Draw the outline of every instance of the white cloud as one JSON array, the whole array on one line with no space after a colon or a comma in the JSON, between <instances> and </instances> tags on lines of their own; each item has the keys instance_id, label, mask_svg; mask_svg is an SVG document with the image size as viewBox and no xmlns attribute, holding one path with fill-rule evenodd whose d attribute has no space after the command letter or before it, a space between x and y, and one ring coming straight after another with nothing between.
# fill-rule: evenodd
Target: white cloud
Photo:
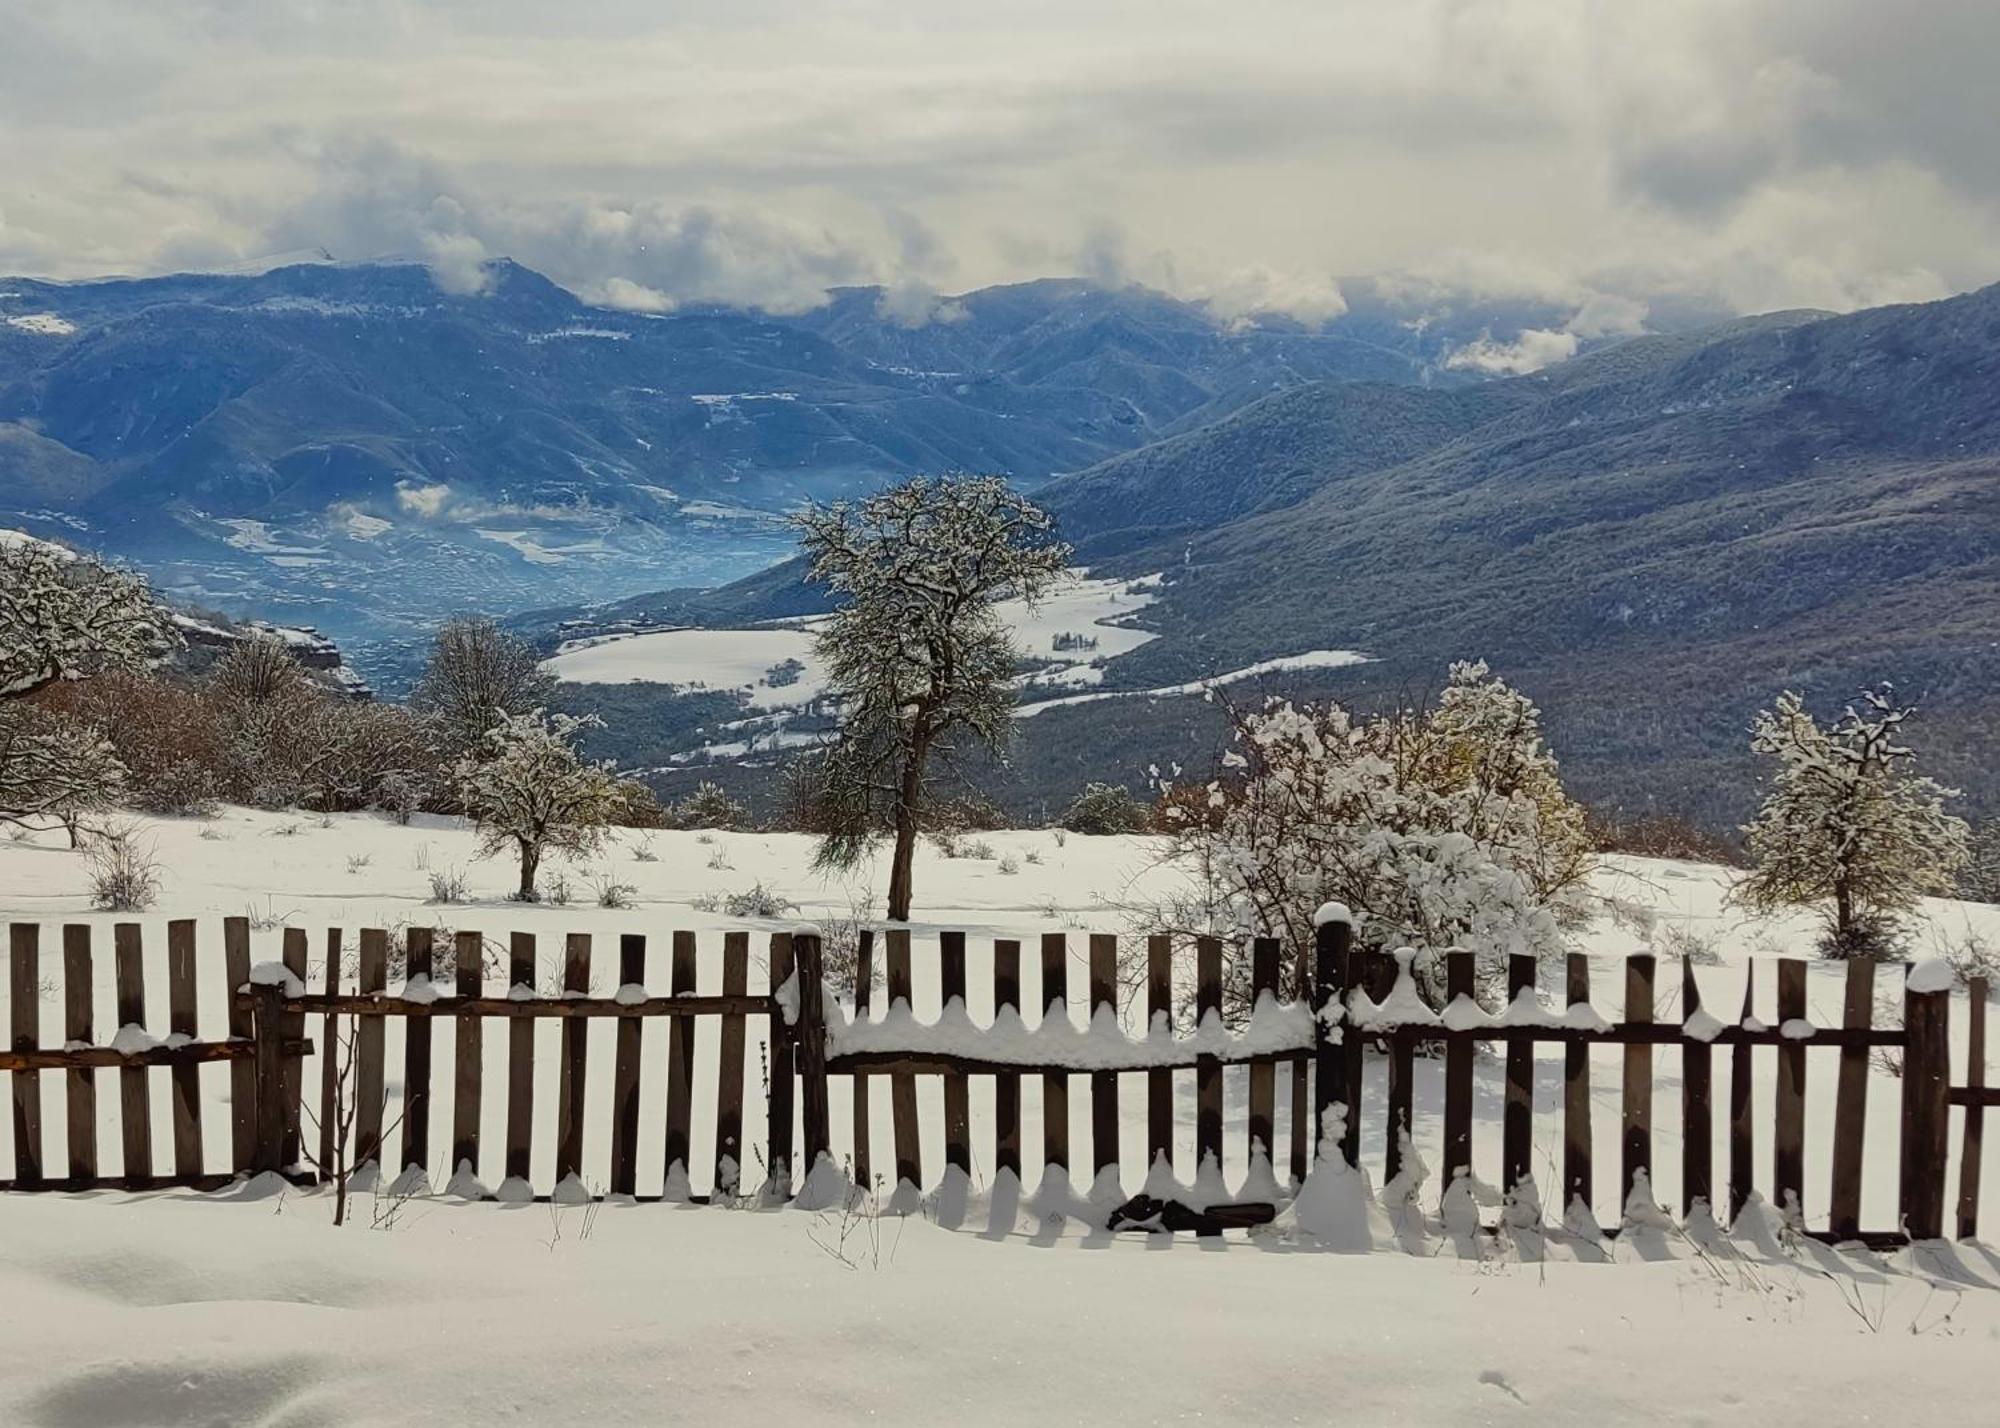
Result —
<instances>
[{"instance_id":1,"label":"white cloud","mask_svg":"<svg viewBox=\"0 0 2000 1428\"><path fill-rule=\"evenodd\" d=\"M446 483L428 484L406 481L397 483L397 503L403 511L425 518L436 518L442 513L451 496L451 487Z\"/></svg>"},{"instance_id":2,"label":"white cloud","mask_svg":"<svg viewBox=\"0 0 2000 1428\"><path fill-rule=\"evenodd\" d=\"M1486 337L1461 346L1448 355L1443 364L1446 368L1474 370L1491 375L1519 375L1533 372L1575 355L1580 339L1572 332L1525 328L1513 342L1502 343Z\"/></svg>"},{"instance_id":3,"label":"white cloud","mask_svg":"<svg viewBox=\"0 0 2000 1428\"><path fill-rule=\"evenodd\" d=\"M1241 0L1226 8L1189 0L1017 1L1005 7L941 0L915 13L888 0L696 0L678 7L614 0L551 9L519 0L357 0L341 6L184 0L71 0L13 9L0 55L1 270L73 276L227 264L322 245L344 259L397 255L429 261L447 289L477 292L492 258L514 256L594 300L645 311L712 300L799 311L834 284L881 283L905 320L940 320L923 295L1068 271L1165 287L1234 320L1271 307L1311 319L1338 311L1341 274L1514 274L1509 291L1600 293L1631 306L1659 295L1716 295L1734 307L1851 306L1883 294L1949 291L2000 278L2000 102L1988 70L2000 43L2000 6L1934 0L1631 0L1597 7L1572 0ZM1570 328L1618 332L1638 320L1601 309Z\"/></svg>"}]
</instances>

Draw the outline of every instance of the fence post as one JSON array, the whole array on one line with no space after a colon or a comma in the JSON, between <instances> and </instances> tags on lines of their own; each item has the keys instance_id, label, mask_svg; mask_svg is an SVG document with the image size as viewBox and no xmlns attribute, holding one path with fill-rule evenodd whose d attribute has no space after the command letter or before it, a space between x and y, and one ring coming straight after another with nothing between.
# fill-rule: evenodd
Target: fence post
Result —
<instances>
[{"instance_id":1,"label":"fence post","mask_svg":"<svg viewBox=\"0 0 2000 1428\"><path fill-rule=\"evenodd\" d=\"M794 935L793 948L798 985L797 1068L800 1075L804 1146L804 1174L797 1183L802 1186L823 1156L830 1156L830 1121L826 1054L822 940L816 931Z\"/></svg>"},{"instance_id":2,"label":"fence post","mask_svg":"<svg viewBox=\"0 0 2000 1428\"><path fill-rule=\"evenodd\" d=\"M1313 1010L1314 1016L1315 1113L1314 1134L1315 1158L1321 1153L1326 1132L1326 1113L1345 1086L1342 1044L1345 1028L1331 1025L1332 1015L1343 1007L1343 978L1352 941L1352 915L1340 904L1328 903L1316 912ZM1345 1107L1346 1115L1353 1115L1354 1107Z\"/></svg>"},{"instance_id":3,"label":"fence post","mask_svg":"<svg viewBox=\"0 0 2000 1428\"><path fill-rule=\"evenodd\" d=\"M1949 990L1928 990L1928 982L1918 986L1913 976L1905 988L1905 1053L1902 1080L1902 1144L1899 1205L1903 1227L1912 1241L1942 1237L1949 1112Z\"/></svg>"},{"instance_id":4,"label":"fence post","mask_svg":"<svg viewBox=\"0 0 2000 1428\"><path fill-rule=\"evenodd\" d=\"M279 984L252 983L252 1034L255 1050L255 1127L250 1170L254 1175L282 1169L286 1121L285 1076L281 1003L284 989Z\"/></svg>"}]
</instances>

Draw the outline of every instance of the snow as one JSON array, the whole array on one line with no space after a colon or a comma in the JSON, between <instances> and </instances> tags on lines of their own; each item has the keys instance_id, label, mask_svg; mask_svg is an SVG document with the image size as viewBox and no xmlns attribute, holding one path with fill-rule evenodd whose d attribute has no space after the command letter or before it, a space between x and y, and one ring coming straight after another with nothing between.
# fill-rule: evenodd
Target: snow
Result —
<instances>
[{"instance_id":1,"label":"snow","mask_svg":"<svg viewBox=\"0 0 2000 1428\"><path fill-rule=\"evenodd\" d=\"M1180 684L1133 690L1110 690L1055 698L1030 704L1016 711L1016 717L1031 717L1047 709L1120 698L1161 698L1203 695L1215 688L1274 673L1314 669L1342 668L1371 661L1372 656L1353 650L1317 650L1263 661L1227 672Z\"/></svg>"},{"instance_id":2,"label":"snow","mask_svg":"<svg viewBox=\"0 0 2000 1428\"><path fill-rule=\"evenodd\" d=\"M41 336L71 336L77 330L74 323L56 314L50 313L9 315L5 320L7 325L17 330Z\"/></svg>"},{"instance_id":3,"label":"snow","mask_svg":"<svg viewBox=\"0 0 2000 1428\"><path fill-rule=\"evenodd\" d=\"M1941 958L1930 958L1917 963L1912 967L1906 982L1906 990L1915 993L1934 993L1951 991L1955 984L1955 974L1950 963Z\"/></svg>"},{"instance_id":4,"label":"snow","mask_svg":"<svg viewBox=\"0 0 2000 1428\"><path fill-rule=\"evenodd\" d=\"M532 533L527 532L475 527L473 532L482 539L506 546L514 551L530 564L543 565L561 565L567 559L563 553L549 549L539 544Z\"/></svg>"},{"instance_id":5,"label":"snow","mask_svg":"<svg viewBox=\"0 0 2000 1428\"><path fill-rule=\"evenodd\" d=\"M1268 1196L1286 1168L1244 1156L1245 1070L1225 1071L1225 1157L1196 1164L1185 1105L1171 1162L1145 1163L1143 1077L1121 1080L1122 1183L1041 1168L1039 1086L1022 1093L1026 1182L990 1169L991 1081L973 1077L973 1174L941 1179L941 1088L918 1082L931 1184L907 1190L908 1220L877 1219L884 1198L849 1185L840 1165L853 1106L842 1077L832 1084L836 1151L799 1180L805 1210L649 1204L522 1204L551 1187L559 1026L538 1024L535 1184L500 1176L507 1035L490 1020L480 1164L448 1165L453 1037L433 1039L433 1166L395 1169L396 1184L433 1200L361 1190L348 1228L331 1227L331 1197L267 1178L230 1192L7 1196L0 1297L13 1311L0 1341L0 1421L28 1424L601 1422L771 1419L980 1422L1035 1412L1064 1421L1325 1421L1492 1423L1986 1421L2000 1320L2000 1260L1978 1245L1846 1254L1797 1238L1776 1209L1756 1201L1724 1236L1701 1214L1682 1230L1663 1229L1658 1205L1679 1206L1678 1083L1672 1047L1657 1048L1654 1178L1626 1203L1615 1192L1622 1047L1591 1049L1599 1203L1565 1205L1557 1228L1523 1194L1499 1203L1497 1123L1480 1113L1472 1173L1452 1186L1447 1223L1421 1165L1442 1163L1436 1067L1420 1062L1404 1177L1369 1194L1383 1144L1381 1059L1368 1061L1360 1170L1322 1161L1274 1226L1217 1243L1094 1230L1110 1194L1156 1187L1191 1203ZM326 926L413 925L537 933L541 981L557 976L565 931L595 934L597 995L611 995L618 933L646 931L650 983L664 986L670 928L699 935L698 990L718 990L720 918L689 900L761 880L814 917L844 917L861 884L815 873L809 838L715 833L734 870L712 870L693 833L653 833L657 863L608 855L641 897L636 911L510 905L505 863L472 861L472 833L451 820L343 816L273 839L292 816L229 810L213 822L144 820L167 870L162 905L140 916L97 913L59 830L0 845L0 919L64 923L142 925L152 1026L164 1025L165 921L196 916L203 1035L225 1032L215 919L274 902L322 948ZM1150 840L997 831L995 849L1044 859L1009 879L984 862L919 853L913 1023L960 1029L992 1017L990 939L1071 931L1071 995L1051 1034L1087 1048L1109 1031L1088 1017L1081 931L1130 931L1122 903L1179 885ZM1753 950L1810 955L1811 918L1747 919L1722 904L1727 875L1699 865L1609 858L1597 889L1666 910L1710 939L1722 961L1696 968L1705 1003L1739 1006ZM655 1093L664 1082L664 1027L647 1026L642 1067L641 1190L684 1200L711 1187L713 1018L698 1027L694 1163L664 1177ZM603 1021L590 1028L584 1174L560 1188L563 1202L600 1190L615 1038ZM1893 1222L1897 1082L1873 1074L1864 1223ZM1536 1172L1560 1162L1560 1046L1536 1048ZM751 1017L743 1145L725 1149L750 1192L764 1181L758 1066L764 1019ZM1833 1096L1808 1096L1807 1224L1821 1220ZM945 1017L934 947L939 926L967 931L969 997ZM1918 934L2000 933L2000 909L1931 901ZM227 1071L203 1068L210 1163L228 1161ZM430 906L421 864L470 868L476 902ZM1809 1018L1838 1023L1844 968L1808 966ZM1642 949L1635 934L1606 918L1581 936L1601 960ZM68 1098L43 1075L44 1137L59 1164ZM104 1173L119 1173L116 1097L98 1077ZM874 1165L892 1167L886 1077L874 1077ZM1094 1164L1080 1078L1074 1081L1072 1165ZM172 1123L155 1074L155 1163L172 1165ZM1475 1096L1498 1104L1500 1058L1475 1059ZM99 952L98 1026L112 1026L111 956ZM1756 1056L1758 1115L1769 1107L1768 1052ZM259 925L252 958L276 955L278 928ZM1832 1075L1836 1052L1805 1043L1817 1077ZM1599 995L1621 994L1619 969L1598 961ZM1278 1141L1287 1139L1289 1076L1279 1075ZM251 980L286 985L283 966L262 961ZM1024 959L1024 1001L1039 1004L1032 954ZM400 1033L391 1029L389 1083L400 1083ZM1757 965L1757 997L1772 1006L1772 969ZM1298 1017L1288 1003L1267 1003L1271 1028ZM357 852L372 854L367 880L343 871ZM484 1181L504 1203L464 1203ZM1727 1064L1714 1068L1718 1106L1729 1095ZM1607 1242L1598 1218L1635 1227Z\"/></svg>"},{"instance_id":6,"label":"snow","mask_svg":"<svg viewBox=\"0 0 2000 1428\"><path fill-rule=\"evenodd\" d=\"M559 653L544 666L563 681L587 684L650 682L682 689L738 690L750 696L753 709L803 708L824 693L824 675L813 655L811 630L800 628L714 630L690 628L646 633L588 644ZM796 659L806 667L795 682L777 686L767 683L770 669Z\"/></svg>"},{"instance_id":7,"label":"snow","mask_svg":"<svg viewBox=\"0 0 2000 1428\"><path fill-rule=\"evenodd\" d=\"M1313 921L1315 927L1337 922L1353 926L1355 920L1351 911L1345 904L1335 901L1330 901L1320 905L1315 911Z\"/></svg>"}]
</instances>

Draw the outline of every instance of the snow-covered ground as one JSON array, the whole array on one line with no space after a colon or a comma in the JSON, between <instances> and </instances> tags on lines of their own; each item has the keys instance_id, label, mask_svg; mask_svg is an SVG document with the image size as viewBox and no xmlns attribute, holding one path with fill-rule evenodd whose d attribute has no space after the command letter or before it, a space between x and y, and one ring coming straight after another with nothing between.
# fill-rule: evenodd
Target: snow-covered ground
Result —
<instances>
[{"instance_id":1,"label":"snow-covered ground","mask_svg":"<svg viewBox=\"0 0 2000 1428\"><path fill-rule=\"evenodd\" d=\"M1876 1257L1776 1239L1759 1216L1738 1242L1641 1229L1608 1251L1551 1234L1456 1239L1435 1219L1436 1182L1423 1188L1421 1225L1368 1210L1361 1233L1381 1254L1318 1255L1289 1211L1277 1231L1217 1247L1108 1237L1079 1220L1040 1220L1040 1097L1031 1077L1022 1099L1028 1200L991 1167L991 1084L973 1079L973 1178L904 1224L838 1215L614 1203L589 1211L360 1196L355 1226L334 1231L323 1195L12 1196L0 1210L0 1421L30 1423L305 1423L729 1419L799 1410L840 1420L1150 1420L1172 1416L1406 1422L1984 1420L2000 1323L2000 1259L1978 1245ZM594 866L638 889L632 910L578 906L508 904L508 867L475 861L463 826L229 811L211 822L150 820L142 827L166 869L160 905L143 916L151 1029L164 1032L165 921L199 918L204 1035L221 1032L220 918L251 914L258 959L276 956L280 923L309 928L317 960L326 928L414 924L539 933L547 985L564 932L595 934L599 994L611 991L617 933L649 934L648 984L663 988L670 930L698 932L701 991L719 991L720 930L745 923L694 905L760 881L812 918L845 917L880 877L823 878L804 837L748 833L627 835ZM986 835L993 859L919 854L916 1013L938 1014L937 928L968 932L974 1022L992 1014L990 940L1058 929L1132 932L1136 908L1179 883L1153 840L1007 831ZM1809 952L1807 919L1746 919L1723 906L1726 874L1701 865L1609 858L1597 888L1625 908L1582 934L1584 948L1606 960L1690 935L1719 959L1697 967L1710 1011L1733 1020L1753 958ZM108 914L88 911L83 867L58 834L0 843L0 920L92 923L98 935L97 1040L114 1035ZM1897 1081L1874 1077L1863 1223L1894 1224ZM1835 1053L1808 1049L1807 1218L1823 1224ZM1619 1052L1593 1055L1599 1220L1617 1220ZM661 1188L664 1027L647 1026L642 1061L641 1193ZM1678 1209L1679 1057L1656 1052L1656 1194ZM591 1035L585 1180L606 1176L611 1035ZM1559 1150L1560 1051L1538 1061L1535 1174L1551 1196ZM713 1163L714 1021L697 1031L694 1188L709 1189ZM556 1025L539 1027L535 1179L546 1190L553 1170ZM1916 950L1970 934L2000 942L2000 908L1932 902ZM1498 1182L1500 1064L1480 1058L1475 1172ZM499 1181L504 1039L488 1029L482 1180ZM1121 1077L1123 1192L1143 1186L1144 1078ZM432 1186L448 1179L452 1037L435 1047ZM1416 1148L1434 1166L1440 1161L1439 1069L1419 1065ZM1241 1183L1247 1076L1225 1073L1226 1177ZM210 1163L227 1163L227 1072L202 1071ZM762 1144L761 1026L752 1019L744 1141ZM1842 971L1814 962L1808 980L1813 1021L1839 1020ZM919 1085L929 1182L942 1164L942 1088ZM1772 1052L1756 1053L1759 1180L1769 1169ZM57 1167L67 1137L59 1078L43 1077L44 1140ZM1086 1077L1072 1080L1073 1164L1092 1164ZM1382 1084L1372 1066L1363 1155L1380 1185ZM430 905L428 870L466 868L473 902ZM893 1166L886 1078L873 1078L874 1165ZM1192 1073L1177 1084L1180 1178L1192 1176ZM109 1083L99 1094L102 1168L119 1171ZM1607 960L1596 978L1599 1011L1620 1015L1623 975ZM835 1154L846 1155L852 1108L845 1078L834 1078ZM155 1094L156 1162L173 1164L163 1070ZM1085 1023L1083 939L1073 938L1070 1017ZM1679 967L1662 962L1660 1016L1678 1017ZM44 1045L56 1041L62 1006L53 979L41 1005ZM1760 1012L1774 1012L1771 967L1755 963ZM43 973L60 978L54 931L44 930ZM401 1034L391 1028L389 1080L398 1090ZM1714 1068L1717 1104L1729 1097L1727 1053ZM1038 1002L1031 941L1022 1000ZM2000 1185L2000 1154L1988 1147L1987 1185ZM1289 1077L1278 1077L1282 1145Z\"/></svg>"}]
</instances>

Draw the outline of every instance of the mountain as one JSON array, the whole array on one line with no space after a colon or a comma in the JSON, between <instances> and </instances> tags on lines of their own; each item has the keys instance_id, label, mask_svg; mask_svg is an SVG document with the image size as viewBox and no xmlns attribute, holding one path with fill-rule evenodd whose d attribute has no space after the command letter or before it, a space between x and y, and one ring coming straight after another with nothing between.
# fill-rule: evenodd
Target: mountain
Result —
<instances>
[{"instance_id":1,"label":"mountain","mask_svg":"<svg viewBox=\"0 0 2000 1428\"><path fill-rule=\"evenodd\" d=\"M407 638L455 606L503 613L560 602L596 602L675 584L712 585L774 561L787 545L775 517L803 498L845 494L917 470L1001 470L1029 483L1098 463L1302 382L1463 387L1476 377L1447 363L1466 343L1569 317L1560 306L1456 301L1356 284L1349 314L1316 327L1273 316L1230 321L1154 292L1069 281L1033 282L938 299L913 316L881 289L836 289L821 308L791 317L703 307L656 315L592 307L528 269L501 261L476 296L444 293L421 266L309 264L252 275L193 275L66 284L0 278L0 521L81 540L137 562L177 597L322 626L352 642Z\"/></svg>"},{"instance_id":2,"label":"mountain","mask_svg":"<svg viewBox=\"0 0 2000 1428\"><path fill-rule=\"evenodd\" d=\"M1922 727L1933 773L1965 785L1974 809L2000 810L2000 774L1985 756L2000 719L2000 286L1945 301L1836 316L1787 312L1699 334L1640 339L1478 391L1478 413L1457 393L1306 388L1252 405L1218 426L1050 483L1041 493L1083 550L1107 550L1106 573L1169 572L1166 591L1144 618L1162 637L1111 666L1107 684L1147 688L1310 648L1359 648L1379 660L1324 681L1368 700L1435 684L1449 659L1484 656L1544 702L1553 741L1586 796L1631 811L1670 809L1722 825L1746 814L1754 786L1745 746L1751 713L1784 687L1802 688L1831 710L1862 684L1888 678L1926 704ZM1263 481L1283 470L1282 488L1231 519L1209 525L1232 453L1254 453ZM1368 409L1382 402L1422 451L1385 443ZM1144 511L1153 534L1130 530L1133 510Z\"/></svg>"},{"instance_id":3,"label":"mountain","mask_svg":"<svg viewBox=\"0 0 2000 1428\"><path fill-rule=\"evenodd\" d=\"M1791 311L1613 345L1537 373L1455 390L1374 383L1305 383L1036 488L1096 576L1165 575L1155 599L1132 618L1159 637L1105 664L1089 701L1055 705L1020 723L1020 746L1008 766L985 771L991 788L1020 813L1055 807L1087 779L1114 776L1141 787L1149 765L1207 767L1223 732L1218 711L1200 699L1146 695L1308 651L1363 650L1372 663L1297 671L1230 685L1239 702L1266 688L1337 694L1368 707L1435 688L1450 660L1482 657L1539 700L1571 781L1592 802L1630 814L1666 810L1726 829L1751 811L1757 772L1746 748L1752 714L1784 688L1801 688L1828 715L1863 685L1889 678L1923 705L1916 731L1928 771L1964 788L1970 811L2000 814L2000 770L1990 762L2000 707L2000 286L1945 301L1843 315ZM624 602L625 619L739 624L803 609L796 564L709 593L678 592Z\"/></svg>"}]
</instances>

